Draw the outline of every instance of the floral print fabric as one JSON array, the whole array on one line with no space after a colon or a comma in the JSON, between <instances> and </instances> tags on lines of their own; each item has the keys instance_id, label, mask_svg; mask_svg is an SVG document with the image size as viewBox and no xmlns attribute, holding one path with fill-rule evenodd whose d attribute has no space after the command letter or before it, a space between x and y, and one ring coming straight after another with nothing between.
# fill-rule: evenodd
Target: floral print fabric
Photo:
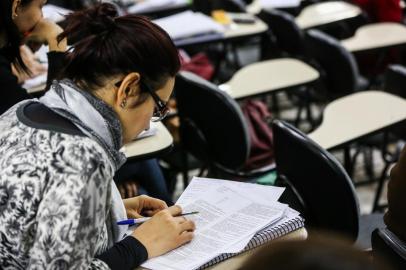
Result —
<instances>
[{"instance_id":1,"label":"floral print fabric","mask_svg":"<svg viewBox=\"0 0 406 270\"><path fill-rule=\"evenodd\" d=\"M0 117L0 269L108 269L107 264L93 257L107 249L108 237L106 222L111 193L112 167L102 147L94 141L86 137L31 127L20 121L16 113L17 109L24 105L22 101Z\"/></svg>"}]
</instances>

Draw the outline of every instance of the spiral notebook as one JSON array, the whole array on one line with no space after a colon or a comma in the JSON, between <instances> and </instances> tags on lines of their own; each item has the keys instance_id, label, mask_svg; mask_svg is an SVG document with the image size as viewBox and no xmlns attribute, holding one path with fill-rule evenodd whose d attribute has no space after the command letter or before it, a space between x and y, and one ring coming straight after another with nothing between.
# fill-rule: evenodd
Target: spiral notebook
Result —
<instances>
[{"instance_id":1,"label":"spiral notebook","mask_svg":"<svg viewBox=\"0 0 406 270\"><path fill-rule=\"evenodd\" d=\"M198 268L198 270L202 270L221 262L225 260L265 244L280 237L304 227L304 219L300 217L296 217L276 226L272 225L268 226L270 227L265 228L256 234L250 241L243 250L237 253L224 253L216 257L205 264Z\"/></svg>"},{"instance_id":2,"label":"spiral notebook","mask_svg":"<svg viewBox=\"0 0 406 270\"><path fill-rule=\"evenodd\" d=\"M277 201L285 189L280 187L264 186L255 184L223 180L194 177L175 204L180 205L185 212L198 211L197 215L190 216L189 219L194 221L196 225L195 235L192 241L156 258L152 258L143 263L142 267L155 270L167 270L202 269L253 248L303 227L303 221L300 217L300 213Z\"/></svg>"}]
</instances>

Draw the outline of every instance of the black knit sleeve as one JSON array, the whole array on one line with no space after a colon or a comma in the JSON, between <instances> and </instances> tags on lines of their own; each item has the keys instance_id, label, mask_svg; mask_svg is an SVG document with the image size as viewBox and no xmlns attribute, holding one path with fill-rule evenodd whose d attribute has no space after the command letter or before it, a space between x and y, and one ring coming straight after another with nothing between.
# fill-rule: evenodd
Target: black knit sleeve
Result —
<instances>
[{"instance_id":1,"label":"black knit sleeve","mask_svg":"<svg viewBox=\"0 0 406 270\"><path fill-rule=\"evenodd\" d=\"M60 73L63 69L65 63L64 59L64 55L66 55L62 52L58 52L52 51L48 53L48 68L47 85L47 89L53 80L57 78Z\"/></svg>"},{"instance_id":2,"label":"black knit sleeve","mask_svg":"<svg viewBox=\"0 0 406 270\"><path fill-rule=\"evenodd\" d=\"M10 60L0 54L0 96L1 94L0 103L0 115L2 114L15 104L23 100L32 98L23 87L19 84L16 76L12 73ZM47 81L49 85L52 81L56 77L63 67L64 63L64 52L49 52L48 55L49 66L48 71L48 77Z\"/></svg>"},{"instance_id":3,"label":"black knit sleeve","mask_svg":"<svg viewBox=\"0 0 406 270\"><path fill-rule=\"evenodd\" d=\"M116 243L115 245L103 253L95 257L105 262L112 270L118 269L122 270L127 269L131 270L134 269L148 259L148 254L146 249L141 242L140 242L135 238L131 236L128 236L121 241Z\"/></svg>"},{"instance_id":4,"label":"black knit sleeve","mask_svg":"<svg viewBox=\"0 0 406 270\"><path fill-rule=\"evenodd\" d=\"M13 75L11 68L11 62L0 54L0 89L1 93L0 104L0 114L2 114L15 104L25 99L31 98L26 91L26 90L21 87L18 83L17 77Z\"/></svg>"}]
</instances>

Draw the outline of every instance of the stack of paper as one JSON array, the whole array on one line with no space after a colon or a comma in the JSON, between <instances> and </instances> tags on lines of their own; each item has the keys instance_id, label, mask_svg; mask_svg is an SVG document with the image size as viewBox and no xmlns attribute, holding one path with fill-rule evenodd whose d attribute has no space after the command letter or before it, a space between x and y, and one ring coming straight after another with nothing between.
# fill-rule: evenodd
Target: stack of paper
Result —
<instances>
[{"instance_id":1,"label":"stack of paper","mask_svg":"<svg viewBox=\"0 0 406 270\"><path fill-rule=\"evenodd\" d=\"M167 9L176 8L184 6L188 4L188 0L143 0L141 1L136 1L137 3L129 7L127 10L128 13L138 14L143 13L157 12L160 11Z\"/></svg>"},{"instance_id":2,"label":"stack of paper","mask_svg":"<svg viewBox=\"0 0 406 270\"><path fill-rule=\"evenodd\" d=\"M66 15L67 15L73 11L61 7L49 4L46 4L42 9L44 17L52 21L57 23L63 21Z\"/></svg>"},{"instance_id":3,"label":"stack of paper","mask_svg":"<svg viewBox=\"0 0 406 270\"><path fill-rule=\"evenodd\" d=\"M139 134L135 140L138 140L144 138L150 137L156 135L158 131L157 124L156 122L150 122L150 125L149 129L143 131Z\"/></svg>"},{"instance_id":4,"label":"stack of paper","mask_svg":"<svg viewBox=\"0 0 406 270\"><path fill-rule=\"evenodd\" d=\"M286 205L277 202L284 190L283 188L222 180L202 178L194 178L176 203L181 206L185 212L192 211L198 211L199 213L189 217L196 222L195 237L191 242L159 257L148 260L142 266L149 269L169 269L173 270L188 269L196 269L222 254L239 252L245 248L254 235L266 228L271 228L300 215Z\"/></svg>"},{"instance_id":5,"label":"stack of paper","mask_svg":"<svg viewBox=\"0 0 406 270\"><path fill-rule=\"evenodd\" d=\"M199 12L186 11L177 14L153 21L167 31L171 38L175 40L188 38L190 37L214 33L223 34L225 30L224 26L216 22L210 17Z\"/></svg>"},{"instance_id":6,"label":"stack of paper","mask_svg":"<svg viewBox=\"0 0 406 270\"><path fill-rule=\"evenodd\" d=\"M260 1L262 8L290 8L299 7L301 2L301 0L260 0Z\"/></svg>"}]
</instances>

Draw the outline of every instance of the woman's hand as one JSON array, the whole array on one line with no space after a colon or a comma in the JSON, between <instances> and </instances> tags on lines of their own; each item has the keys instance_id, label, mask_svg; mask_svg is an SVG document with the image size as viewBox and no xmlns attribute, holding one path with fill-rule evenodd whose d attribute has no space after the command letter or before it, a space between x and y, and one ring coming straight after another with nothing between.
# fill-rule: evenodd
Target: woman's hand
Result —
<instances>
[{"instance_id":1,"label":"woman's hand","mask_svg":"<svg viewBox=\"0 0 406 270\"><path fill-rule=\"evenodd\" d=\"M136 181L134 180L125 180L127 181L122 181L118 184L117 185L118 191L119 189L120 194L123 199L127 198L131 198L137 196L138 194L138 186Z\"/></svg>"},{"instance_id":2,"label":"woman's hand","mask_svg":"<svg viewBox=\"0 0 406 270\"><path fill-rule=\"evenodd\" d=\"M49 47L49 51L62 51L62 52L66 51L67 45L67 41L65 39L58 43L57 36L63 32L63 30L60 26L55 23L51 21L46 19L42 19L36 25L31 33L27 33L24 42L34 51L38 50L40 46L47 43Z\"/></svg>"},{"instance_id":3,"label":"woman's hand","mask_svg":"<svg viewBox=\"0 0 406 270\"><path fill-rule=\"evenodd\" d=\"M183 217L175 217L182 213L182 209L178 206L172 206L170 208L160 211L149 220L141 225L133 232L132 236L134 237L144 245L148 252L148 257L151 258L161 255L186 243L191 241L194 235L195 226L194 222Z\"/></svg>"},{"instance_id":4,"label":"woman's hand","mask_svg":"<svg viewBox=\"0 0 406 270\"><path fill-rule=\"evenodd\" d=\"M124 199L123 202L125 206L128 218L139 218L145 216L152 216L159 212L160 211L165 209L169 207L167 205L164 201L150 197L145 195L142 195L137 197L126 199Z\"/></svg>"},{"instance_id":5,"label":"woman's hand","mask_svg":"<svg viewBox=\"0 0 406 270\"><path fill-rule=\"evenodd\" d=\"M23 61L30 71L31 73L30 75L25 73L26 72L19 71L12 63L12 71L14 75L18 78L18 82L21 84L25 81L31 78L35 77L39 75L47 72L47 67L40 63L35 59L35 55L32 52L27 46L24 45L20 47L20 53Z\"/></svg>"}]
</instances>

